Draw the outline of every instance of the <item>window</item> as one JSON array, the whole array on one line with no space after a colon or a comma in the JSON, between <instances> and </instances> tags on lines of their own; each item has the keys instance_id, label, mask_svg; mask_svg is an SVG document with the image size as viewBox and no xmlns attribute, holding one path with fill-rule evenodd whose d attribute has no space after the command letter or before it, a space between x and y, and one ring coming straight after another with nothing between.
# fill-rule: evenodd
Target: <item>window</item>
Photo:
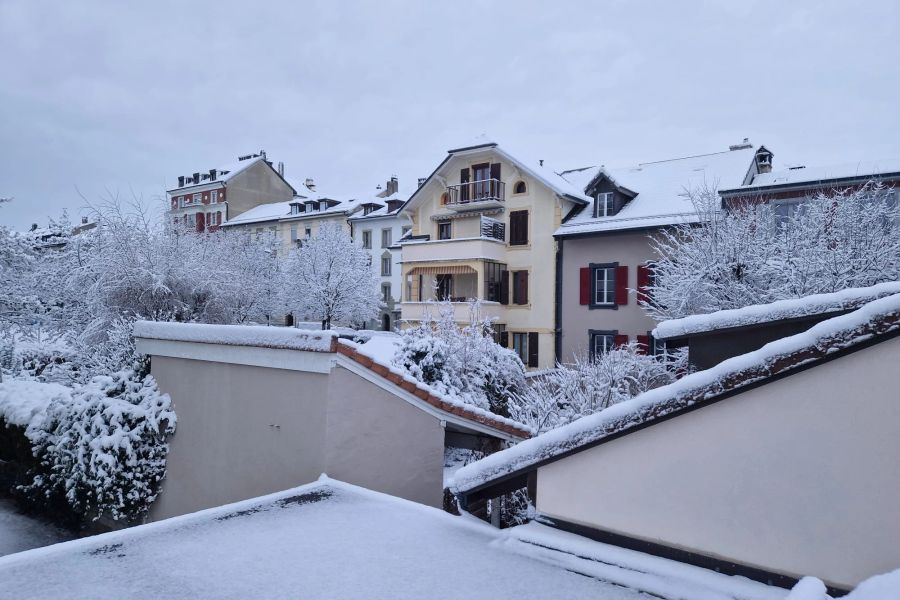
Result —
<instances>
[{"instance_id":1,"label":"window","mask_svg":"<svg viewBox=\"0 0 900 600\"><path fill-rule=\"evenodd\" d=\"M392 244L392 232L391 228L381 229L381 248L389 248Z\"/></svg>"},{"instance_id":2,"label":"window","mask_svg":"<svg viewBox=\"0 0 900 600\"><path fill-rule=\"evenodd\" d=\"M188 222L191 227L195 227L197 222L197 215L195 214L190 214L188 217Z\"/></svg>"},{"instance_id":3,"label":"window","mask_svg":"<svg viewBox=\"0 0 900 600\"><path fill-rule=\"evenodd\" d=\"M590 330L589 335L589 356L593 360L598 358L615 347L617 331L600 331Z\"/></svg>"},{"instance_id":4,"label":"window","mask_svg":"<svg viewBox=\"0 0 900 600\"><path fill-rule=\"evenodd\" d=\"M452 292L452 275L448 274L440 274L436 276L436 299L441 300L450 300Z\"/></svg>"},{"instance_id":5,"label":"window","mask_svg":"<svg viewBox=\"0 0 900 600\"><path fill-rule=\"evenodd\" d=\"M476 165L472 166L473 178L473 199L481 199L489 196L490 186L490 163L484 163Z\"/></svg>"},{"instance_id":6,"label":"window","mask_svg":"<svg viewBox=\"0 0 900 600\"><path fill-rule=\"evenodd\" d=\"M302 205L295 203L290 205L290 214L295 215L300 214Z\"/></svg>"},{"instance_id":7,"label":"window","mask_svg":"<svg viewBox=\"0 0 900 600\"><path fill-rule=\"evenodd\" d=\"M518 211L511 211L509 215L510 223L510 239L509 243L511 246L524 245L528 244L528 210L520 210Z\"/></svg>"},{"instance_id":8,"label":"window","mask_svg":"<svg viewBox=\"0 0 900 600\"><path fill-rule=\"evenodd\" d=\"M218 190L214 190L210 192L210 204L214 204L218 203Z\"/></svg>"},{"instance_id":9,"label":"window","mask_svg":"<svg viewBox=\"0 0 900 600\"><path fill-rule=\"evenodd\" d=\"M382 295L382 301L385 303L389 303L391 300L391 283L386 283L381 285Z\"/></svg>"},{"instance_id":10,"label":"window","mask_svg":"<svg viewBox=\"0 0 900 600\"><path fill-rule=\"evenodd\" d=\"M773 207L776 225L780 228L785 227L789 222L801 208L801 202L798 200L788 200L774 203Z\"/></svg>"},{"instance_id":11,"label":"window","mask_svg":"<svg viewBox=\"0 0 900 600\"><path fill-rule=\"evenodd\" d=\"M447 240L451 239L451 224L448 220L447 222L438 223L438 240Z\"/></svg>"},{"instance_id":12,"label":"window","mask_svg":"<svg viewBox=\"0 0 900 600\"><path fill-rule=\"evenodd\" d=\"M527 363L528 357L528 334L525 333L516 332L512 334L513 340L513 349L523 363Z\"/></svg>"},{"instance_id":13,"label":"window","mask_svg":"<svg viewBox=\"0 0 900 600\"><path fill-rule=\"evenodd\" d=\"M594 217L599 217L610 216L614 214L614 192L601 192L596 195L594 206Z\"/></svg>"},{"instance_id":14,"label":"window","mask_svg":"<svg viewBox=\"0 0 900 600\"><path fill-rule=\"evenodd\" d=\"M323 211L327 209L328 207L327 202L323 200L318 203L318 210Z\"/></svg>"},{"instance_id":15,"label":"window","mask_svg":"<svg viewBox=\"0 0 900 600\"><path fill-rule=\"evenodd\" d=\"M362 233L362 247L365 249L371 249L372 245L372 230L364 230Z\"/></svg>"},{"instance_id":16,"label":"window","mask_svg":"<svg viewBox=\"0 0 900 600\"><path fill-rule=\"evenodd\" d=\"M508 279L508 276L505 265L500 263L492 262L485 262L485 287L484 296L486 300L494 302L502 302L502 279L505 275Z\"/></svg>"},{"instance_id":17,"label":"window","mask_svg":"<svg viewBox=\"0 0 900 600\"><path fill-rule=\"evenodd\" d=\"M527 187L525 181L519 181L514 184L513 193L516 194L525 194L527 191Z\"/></svg>"},{"instance_id":18,"label":"window","mask_svg":"<svg viewBox=\"0 0 900 600\"><path fill-rule=\"evenodd\" d=\"M195 193L197 194L193 194L193 197L192 202L196 204L200 204L202 201L202 195L199 193Z\"/></svg>"},{"instance_id":19,"label":"window","mask_svg":"<svg viewBox=\"0 0 900 600\"><path fill-rule=\"evenodd\" d=\"M513 271L513 304L522 305L528 304L528 271Z\"/></svg>"},{"instance_id":20,"label":"window","mask_svg":"<svg viewBox=\"0 0 900 600\"><path fill-rule=\"evenodd\" d=\"M598 266L593 269L593 293L592 304L597 305L615 305L615 274L616 270L614 266L609 266Z\"/></svg>"},{"instance_id":21,"label":"window","mask_svg":"<svg viewBox=\"0 0 900 600\"><path fill-rule=\"evenodd\" d=\"M371 204L365 204L363 210L363 215L367 215L371 213L376 209L375 205Z\"/></svg>"},{"instance_id":22,"label":"window","mask_svg":"<svg viewBox=\"0 0 900 600\"><path fill-rule=\"evenodd\" d=\"M443 205L447 205L449 202L449 193L447 192L443 192L440 197L440 204Z\"/></svg>"},{"instance_id":23,"label":"window","mask_svg":"<svg viewBox=\"0 0 900 600\"><path fill-rule=\"evenodd\" d=\"M391 259L390 255L385 257L382 257L381 262L381 276L387 276L391 275Z\"/></svg>"},{"instance_id":24,"label":"window","mask_svg":"<svg viewBox=\"0 0 900 600\"><path fill-rule=\"evenodd\" d=\"M298 238L298 225L294 224L290 226L290 239L292 243L296 243Z\"/></svg>"}]
</instances>

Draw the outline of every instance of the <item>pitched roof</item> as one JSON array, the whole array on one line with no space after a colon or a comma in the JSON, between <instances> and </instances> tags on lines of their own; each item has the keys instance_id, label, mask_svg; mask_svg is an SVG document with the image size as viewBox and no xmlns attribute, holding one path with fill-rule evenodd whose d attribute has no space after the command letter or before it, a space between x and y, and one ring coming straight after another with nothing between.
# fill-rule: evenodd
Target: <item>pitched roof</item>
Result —
<instances>
[{"instance_id":1,"label":"pitched roof","mask_svg":"<svg viewBox=\"0 0 900 600\"><path fill-rule=\"evenodd\" d=\"M724 310L663 321L657 325L651 334L658 339L667 339L738 327L744 327L814 315L850 311L881 297L900 293L900 282L887 282L868 287L846 289L837 292L812 295L796 299L787 299L765 304L753 305L736 309Z\"/></svg>"},{"instance_id":2,"label":"pitched roof","mask_svg":"<svg viewBox=\"0 0 900 600\"><path fill-rule=\"evenodd\" d=\"M684 413L699 404L712 402L747 388L822 362L840 355L900 334L900 294L895 294L868 303L854 311L819 323L805 332L771 342L758 350L726 360L712 368L688 375L673 383L647 392L621 403L530 439L457 470L450 487L457 493L471 493L523 475L541 464L557 460L616 436L625 434L668 417Z\"/></svg>"},{"instance_id":3,"label":"pitched roof","mask_svg":"<svg viewBox=\"0 0 900 600\"><path fill-rule=\"evenodd\" d=\"M874 178L887 175L900 176L900 159L895 158L820 166L790 168L756 175L750 184L721 189L725 192L753 191L762 188L802 186L806 184L813 185L833 181Z\"/></svg>"},{"instance_id":4,"label":"pitched roof","mask_svg":"<svg viewBox=\"0 0 900 600\"><path fill-rule=\"evenodd\" d=\"M261 161L266 162L265 157L260 156L253 158L239 161L225 165L220 168L216 169L217 175L215 180L208 180L197 183L187 183L183 186L170 189L169 192L177 192L184 191L197 186L226 182L247 169ZM209 172L200 172L201 176Z\"/></svg>"},{"instance_id":5,"label":"pitched roof","mask_svg":"<svg viewBox=\"0 0 900 600\"><path fill-rule=\"evenodd\" d=\"M720 187L742 184L753 162L754 149L748 146L722 152L644 163L622 168L588 167L564 171L560 174L585 191L600 175L609 178L615 185L636 194L615 216L594 217L592 211L584 209L558 228L555 235L559 236L643 228L696 222L700 219L686 192L705 185Z\"/></svg>"}]
</instances>

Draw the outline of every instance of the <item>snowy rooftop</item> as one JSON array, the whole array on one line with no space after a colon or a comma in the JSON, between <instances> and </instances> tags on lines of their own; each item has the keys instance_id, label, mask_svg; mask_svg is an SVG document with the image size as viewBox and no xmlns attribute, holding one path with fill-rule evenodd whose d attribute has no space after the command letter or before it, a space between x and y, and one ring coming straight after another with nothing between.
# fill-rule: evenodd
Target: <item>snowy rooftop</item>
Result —
<instances>
[{"instance_id":1,"label":"snowy rooftop","mask_svg":"<svg viewBox=\"0 0 900 600\"><path fill-rule=\"evenodd\" d=\"M832 293L811 295L803 298L782 300L771 303L720 311L664 321L658 324L651 334L657 339L666 339L730 328L747 326L820 314L852 310L881 297L900 293L900 282L888 282L869 287L847 289Z\"/></svg>"},{"instance_id":2,"label":"snowy rooftop","mask_svg":"<svg viewBox=\"0 0 900 600\"><path fill-rule=\"evenodd\" d=\"M900 174L900 158L871 161L867 161L821 166L803 167L774 171L757 175L749 185L738 187L733 185L734 191L747 190L764 187L798 185L816 183L836 179L842 179L868 177L875 177L887 174Z\"/></svg>"},{"instance_id":3,"label":"snowy rooftop","mask_svg":"<svg viewBox=\"0 0 900 600\"><path fill-rule=\"evenodd\" d=\"M226 182L251 166L261 161L265 161L264 157L260 156L253 158L244 160L225 165L216 169L217 175L215 180L204 180L199 183L185 182L184 186L172 188L169 192L176 192L200 185L206 185L216 183ZM205 172L201 171L200 174L208 174L208 171Z\"/></svg>"},{"instance_id":4,"label":"snowy rooftop","mask_svg":"<svg viewBox=\"0 0 900 600\"><path fill-rule=\"evenodd\" d=\"M253 326L243 325L221 325L165 322L137 321L134 326L134 336L138 338L216 344L249 346L323 352L334 352L336 333L332 331L316 331L286 327Z\"/></svg>"},{"instance_id":5,"label":"snowy rooftop","mask_svg":"<svg viewBox=\"0 0 900 600\"><path fill-rule=\"evenodd\" d=\"M592 443L615 433L620 433L718 396L726 391L740 388L821 359L837 351L854 346L873 337L900 329L900 293L873 301L850 313L821 322L805 332L771 342L758 350L726 360L712 368L691 374L671 384L647 392L594 414L584 417L466 466L457 471L450 488L458 492L469 492L502 478L525 472L537 464Z\"/></svg>"},{"instance_id":6,"label":"snowy rooftop","mask_svg":"<svg viewBox=\"0 0 900 600\"><path fill-rule=\"evenodd\" d=\"M741 185L751 166L755 150L751 147L722 152L639 164L634 166L619 168L591 167L564 171L561 175L583 190L602 172L617 185L637 194L618 214L607 217L593 217L592 211L587 207L556 230L556 235L570 235L582 233L641 228L695 222L699 219L691 201L687 196L687 192L707 185L721 188Z\"/></svg>"},{"instance_id":7,"label":"snowy rooftop","mask_svg":"<svg viewBox=\"0 0 900 600\"><path fill-rule=\"evenodd\" d=\"M787 596L786 590L595 542L534 524L501 531L469 517L456 517L439 510L324 478L318 482L283 492L133 528L0 557L0 575L4 597L21 599L84 598L401 598L594 598L598 600L641 600L652 596L665 599L780 600Z\"/></svg>"}]
</instances>

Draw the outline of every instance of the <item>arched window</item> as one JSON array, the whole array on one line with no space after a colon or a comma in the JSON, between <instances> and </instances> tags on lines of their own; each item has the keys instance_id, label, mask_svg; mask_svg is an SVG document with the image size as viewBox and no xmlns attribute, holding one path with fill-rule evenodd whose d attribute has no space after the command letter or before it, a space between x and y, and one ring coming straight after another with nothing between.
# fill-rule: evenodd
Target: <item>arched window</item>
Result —
<instances>
[{"instance_id":1,"label":"arched window","mask_svg":"<svg viewBox=\"0 0 900 600\"><path fill-rule=\"evenodd\" d=\"M516 194L525 194L527 190L526 183L523 181L519 181L514 184L513 193Z\"/></svg>"},{"instance_id":2,"label":"arched window","mask_svg":"<svg viewBox=\"0 0 900 600\"><path fill-rule=\"evenodd\" d=\"M440 200L440 204L443 205L447 205L449 202L449 196L448 192L443 192L441 195Z\"/></svg>"}]
</instances>

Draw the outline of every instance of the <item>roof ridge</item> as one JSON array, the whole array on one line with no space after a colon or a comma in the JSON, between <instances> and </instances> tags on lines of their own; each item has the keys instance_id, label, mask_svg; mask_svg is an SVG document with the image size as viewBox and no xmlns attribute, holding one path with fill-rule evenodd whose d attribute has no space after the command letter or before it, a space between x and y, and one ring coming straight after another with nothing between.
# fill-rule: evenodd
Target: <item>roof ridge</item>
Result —
<instances>
[{"instance_id":1,"label":"roof ridge","mask_svg":"<svg viewBox=\"0 0 900 600\"><path fill-rule=\"evenodd\" d=\"M640 166L685 160L696 158L726 154L730 154L732 152L736 152L742 149L752 149L752 147L748 148L742 148L733 150L729 150L685 156L639 163L635 166ZM616 169L625 168L630 168L628 167L612 167Z\"/></svg>"}]
</instances>

